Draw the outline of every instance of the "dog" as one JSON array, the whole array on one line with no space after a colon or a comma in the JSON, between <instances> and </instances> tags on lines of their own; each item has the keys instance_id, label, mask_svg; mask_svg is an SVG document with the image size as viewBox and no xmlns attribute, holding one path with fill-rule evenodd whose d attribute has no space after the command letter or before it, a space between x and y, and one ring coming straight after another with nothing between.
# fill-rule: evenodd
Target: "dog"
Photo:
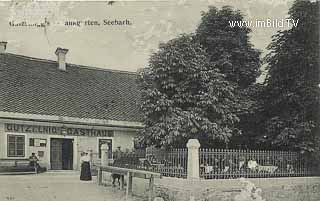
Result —
<instances>
[{"instance_id":1,"label":"dog","mask_svg":"<svg viewBox=\"0 0 320 201\"><path fill-rule=\"evenodd\" d=\"M119 174L113 174L115 173L111 174L112 180L112 184L114 188L115 186L116 178L118 181L117 182L120 188L120 181L121 175Z\"/></svg>"}]
</instances>

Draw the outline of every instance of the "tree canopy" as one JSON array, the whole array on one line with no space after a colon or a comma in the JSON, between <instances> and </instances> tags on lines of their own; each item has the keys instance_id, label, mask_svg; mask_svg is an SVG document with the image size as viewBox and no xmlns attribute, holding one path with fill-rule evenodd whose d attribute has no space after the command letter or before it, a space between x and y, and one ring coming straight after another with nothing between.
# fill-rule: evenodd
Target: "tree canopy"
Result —
<instances>
[{"instance_id":1,"label":"tree canopy","mask_svg":"<svg viewBox=\"0 0 320 201\"><path fill-rule=\"evenodd\" d=\"M208 12L203 12L202 15L201 21L196 31L196 36L207 52L210 60L214 67L220 69L221 73L225 74L227 80L235 83L242 88L246 88L255 82L260 73L260 51L254 49L249 40L249 33L251 33L251 28L244 26L241 27L237 26L232 27L229 23L231 21L240 21L244 20L244 16L239 10L235 10L228 6L225 6L220 10L215 7L210 7Z\"/></svg>"},{"instance_id":2,"label":"tree canopy","mask_svg":"<svg viewBox=\"0 0 320 201\"><path fill-rule=\"evenodd\" d=\"M143 70L141 81L143 103L142 107L145 115L145 127L140 138L147 145L155 144L159 146L184 146L187 139L192 138L198 138L204 147L225 147L232 137L241 135L241 130L252 130L249 121L248 115L252 115L254 106L256 102L250 91L254 86L256 80L260 73L260 52L252 47L248 34L252 31L245 27L231 27L228 20L242 20L243 16L238 10L234 10L230 7L224 7L220 10L211 6L208 11L203 13L200 24L194 34L181 36L166 43L160 45L159 50L151 56L149 66ZM241 123L240 116L243 119Z\"/></svg>"},{"instance_id":3,"label":"tree canopy","mask_svg":"<svg viewBox=\"0 0 320 201\"><path fill-rule=\"evenodd\" d=\"M315 152L319 147L319 102L320 91L319 86L320 81L319 77L320 73L319 66L319 1L315 2L305 1L295 1L289 12L290 18L295 20L299 20L297 27L292 26L289 30L281 31L274 35L271 43L268 48L270 52L265 59L267 66L268 73L266 81L264 109L265 123L265 132L262 141L264 144L268 143L269 146L281 147L293 150L299 150L303 152Z\"/></svg>"},{"instance_id":4,"label":"tree canopy","mask_svg":"<svg viewBox=\"0 0 320 201\"><path fill-rule=\"evenodd\" d=\"M145 144L161 146L184 146L187 139L194 137L204 141L202 142L215 140L227 142L230 137L236 130L234 124L240 120L233 112L237 104L234 95L234 87L225 80L225 76L219 72L219 69L213 68L208 59L207 53L193 35L183 35L159 46L159 50L151 56L148 68L145 68L141 75L140 81L143 101L142 108L145 115L145 127L142 131L141 139Z\"/></svg>"},{"instance_id":5,"label":"tree canopy","mask_svg":"<svg viewBox=\"0 0 320 201\"><path fill-rule=\"evenodd\" d=\"M269 52L264 60L267 67L267 76L264 84L259 84L255 82L260 73L260 51L254 49L249 39L250 28L244 27L230 27L229 20L240 21L244 19L240 11L227 7L220 9L211 6L208 11L203 13L200 23L194 34L182 35L159 46L159 50L150 57L149 65L141 74L140 84L142 93L142 107L145 117L144 123L145 127L141 132L140 139L144 144L162 146L184 146L187 140L191 138L198 138L204 147L218 147L231 141L238 143L244 142L250 146L257 139L261 148L277 148L307 152L315 152L320 151L319 138L320 99L319 40L319 2L301 1L295 1L289 12L290 19L298 20L298 26L277 33L268 47Z\"/></svg>"},{"instance_id":6,"label":"tree canopy","mask_svg":"<svg viewBox=\"0 0 320 201\"><path fill-rule=\"evenodd\" d=\"M244 15L238 10L236 10L229 6L223 6L220 10L215 7L210 7L208 11L202 13L201 21L196 31L196 36L197 38L206 50L210 61L213 67L219 69L221 73L225 75L227 81L235 86L235 94L239 106L235 112L240 119L236 126L241 131L241 135L234 136L231 140L231 147L237 147L242 144L251 145L256 144L252 142L258 131L257 126L257 120L256 116L259 115L260 107L259 97L257 93L261 90L262 86L255 82L260 75L261 62L260 57L261 52L252 46L249 35L251 32L251 28L244 26L241 27L237 26L232 27L229 22L234 21L240 21L244 20Z\"/></svg>"}]
</instances>

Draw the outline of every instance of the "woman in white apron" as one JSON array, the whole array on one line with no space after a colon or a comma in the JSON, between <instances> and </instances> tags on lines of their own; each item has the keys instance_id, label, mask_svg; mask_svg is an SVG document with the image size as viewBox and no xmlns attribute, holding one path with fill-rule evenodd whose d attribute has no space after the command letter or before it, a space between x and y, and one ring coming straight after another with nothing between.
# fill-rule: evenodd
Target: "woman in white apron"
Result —
<instances>
[{"instance_id":1,"label":"woman in white apron","mask_svg":"<svg viewBox=\"0 0 320 201\"><path fill-rule=\"evenodd\" d=\"M80 160L81 162L81 169L80 180L87 181L93 180L92 179L90 165L90 157L88 153L82 153L81 156Z\"/></svg>"}]
</instances>

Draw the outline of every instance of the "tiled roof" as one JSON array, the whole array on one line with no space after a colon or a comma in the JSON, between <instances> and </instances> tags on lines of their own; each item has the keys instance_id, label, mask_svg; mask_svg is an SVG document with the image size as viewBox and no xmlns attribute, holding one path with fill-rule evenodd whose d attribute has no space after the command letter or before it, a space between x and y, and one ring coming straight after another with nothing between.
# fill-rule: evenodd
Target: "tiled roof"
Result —
<instances>
[{"instance_id":1,"label":"tiled roof","mask_svg":"<svg viewBox=\"0 0 320 201\"><path fill-rule=\"evenodd\" d=\"M6 53L0 55L0 111L7 112L61 116L68 117L85 118L109 120L141 122L141 112L139 108L140 95L136 81L137 75L134 73L93 68L71 64L67 64L67 71L59 71L57 62L32 58Z\"/></svg>"}]
</instances>

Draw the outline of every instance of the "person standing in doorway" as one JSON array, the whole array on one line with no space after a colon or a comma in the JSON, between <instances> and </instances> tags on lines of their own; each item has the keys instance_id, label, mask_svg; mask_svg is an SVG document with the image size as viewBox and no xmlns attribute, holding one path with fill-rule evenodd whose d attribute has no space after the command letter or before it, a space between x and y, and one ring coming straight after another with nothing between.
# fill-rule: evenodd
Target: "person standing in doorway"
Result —
<instances>
[{"instance_id":1,"label":"person standing in doorway","mask_svg":"<svg viewBox=\"0 0 320 201\"><path fill-rule=\"evenodd\" d=\"M88 153L83 152L81 155L80 162L81 160L81 167L80 180L84 181L88 181L92 180L90 165L90 157Z\"/></svg>"}]
</instances>

